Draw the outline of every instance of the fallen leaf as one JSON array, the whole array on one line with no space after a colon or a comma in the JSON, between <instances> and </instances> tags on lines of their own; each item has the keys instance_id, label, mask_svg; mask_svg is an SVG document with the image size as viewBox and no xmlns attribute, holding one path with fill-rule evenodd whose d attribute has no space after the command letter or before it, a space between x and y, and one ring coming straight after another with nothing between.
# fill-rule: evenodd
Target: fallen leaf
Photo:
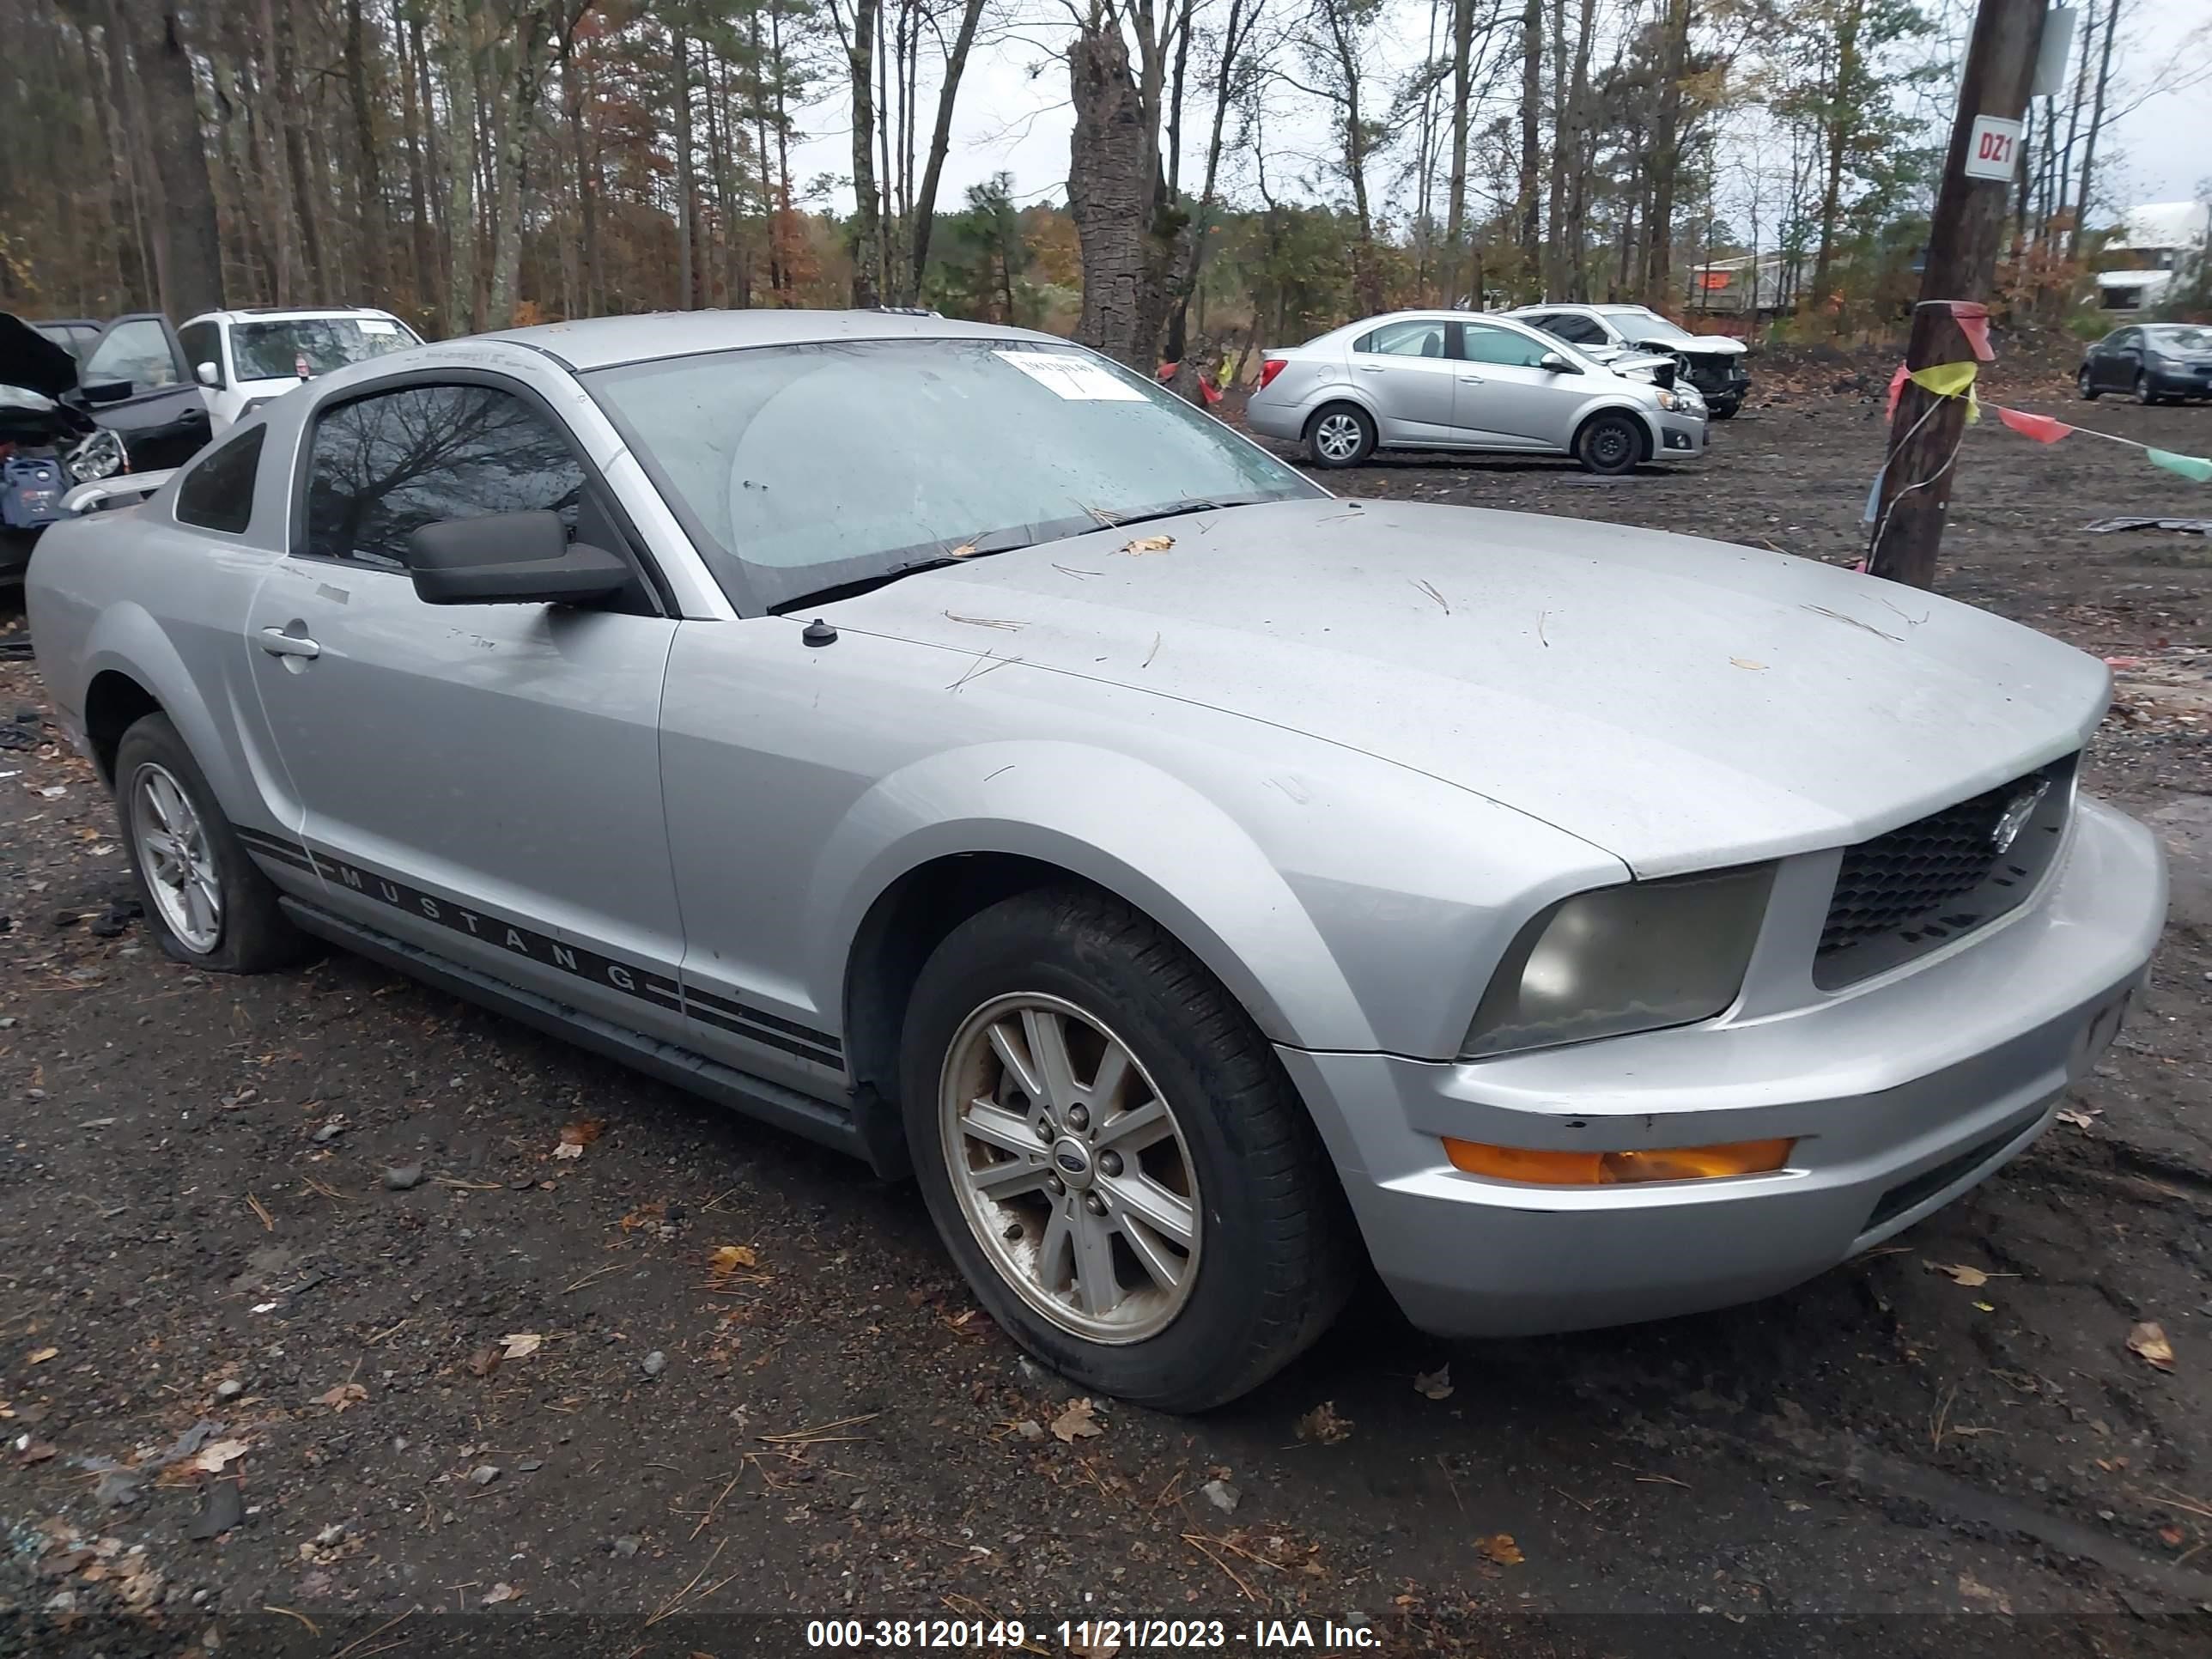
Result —
<instances>
[{"instance_id":1,"label":"fallen leaf","mask_svg":"<svg viewBox=\"0 0 2212 1659\"><path fill-rule=\"evenodd\" d=\"M227 1465L243 1455L249 1449L247 1443L241 1439L228 1439L210 1443L193 1459L190 1467L207 1474L220 1474Z\"/></svg>"},{"instance_id":2,"label":"fallen leaf","mask_svg":"<svg viewBox=\"0 0 2212 1659\"><path fill-rule=\"evenodd\" d=\"M573 1160L581 1158L584 1148L584 1143L564 1139L556 1144L552 1154L555 1158L563 1160Z\"/></svg>"},{"instance_id":3,"label":"fallen leaf","mask_svg":"<svg viewBox=\"0 0 2212 1659\"><path fill-rule=\"evenodd\" d=\"M1732 665L1741 669L1751 671L1765 671L1768 665L1755 660L1731 656L1729 659Z\"/></svg>"},{"instance_id":4,"label":"fallen leaf","mask_svg":"<svg viewBox=\"0 0 2212 1659\"><path fill-rule=\"evenodd\" d=\"M495 1345L487 1344L471 1353L466 1362L467 1367L472 1374L479 1377L489 1376L496 1370L503 1357L501 1348Z\"/></svg>"},{"instance_id":5,"label":"fallen leaf","mask_svg":"<svg viewBox=\"0 0 2212 1659\"><path fill-rule=\"evenodd\" d=\"M1972 1305L1978 1310L1985 1312L1992 1312L1996 1311L1994 1304L1985 1301L1977 1300Z\"/></svg>"},{"instance_id":6,"label":"fallen leaf","mask_svg":"<svg viewBox=\"0 0 2212 1659\"><path fill-rule=\"evenodd\" d=\"M2160 1528L2158 1534L2161 1541L2169 1547L2179 1547L2185 1540L2186 1535L2180 1527L2169 1525Z\"/></svg>"},{"instance_id":7,"label":"fallen leaf","mask_svg":"<svg viewBox=\"0 0 2212 1659\"><path fill-rule=\"evenodd\" d=\"M1299 1439L1327 1444L1339 1443L1349 1437L1354 1425L1334 1412L1334 1401L1326 1401L1297 1419L1294 1429Z\"/></svg>"},{"instance_id":8,"label":"fallen leaf","mask_svg":"<svg viewBox=\"0 0 2212 1659\"><path fill-rule=\"evenodd\" d=\"M60 1351L58 1347L50 1346L35 1352L30 1355L27 1363L33 1365L46 1363L58 1357Z\"/></svg>"},{"instance_id":9,"label":"fallen leaf","mask_svg":"<svg viewBox=\"0 0 2212 1659\"><path fill-rule=\"evenodd\" d=\"M976 550L972 541L961 544L949 550L947 556L955 559L963 559L974 556Z\"/></svg>"},{"instance_id":10,"label":"fallen leaf","mask_svg":"<svg viewBox=\"0 0 2212 1659\"><path fill-rule=\"evenodd\" d=\"M2063 1109L2055 1114L2057 1121L2078 1128L2086 1129L2092 1127L2094 1118L2101 1114L2094 1111L2086 1112L2069 1109Z\"/></svg>"},{"instance_id":11,"label":"fallen leaf","mask_svg":"<svg viewBox=\"0 0 2212 1659\"><path fill-rule=\"evenodd\" d=\"M1940 1263L1923 1260L1923 1266L1929 1270L1946 1274L1960 1285L1969 1288L1977 1288L1987 1284L1990 1275L1984 1271L1965 1265Z\"/></svg>"},{"instance_id":12,"label":"fallen leaf","mask_svg":"<svg viewBox=\"0 0 2212 1659\"><path fill-rule=\"evenodd\" d=\"M1139 555L1170 550L1175 544L1174 538L1167 535L1156 535L1132 540L1118 550L1123 554Z\"/></svg>"},{"instance_id":13,"label":"fallen leaf","mask_svg":"<svg viewBox=\"0 0 2212 1659\"><path fill-rule=\"evenodd\" d=\"M21 1446L19 1453L20 1461L25 1464L42 1462L56 1455L57 1449L52 1444L42 1442L30 1441Z\"/></svg>"},{"instance_id":14,"label":"fallen leaf","mask_svg":"<svg viewBox=\"0 0 2212 1659\"><path fill-rule=\"evenodd\" d=\"M503 1346L502 1359L518 1359L526 1358L537 1352L542 1345L543 1336L536 1333L508 1334L501 1339Z\"/></svg>"},{"instance_id":15,"label":"fallen leaf","mask_svg":"<svg viewBox=\"0 0 2212 1659\"><path fill-rule=\"evenodd\" d=\"M591 1143L599 1138L605 1127L604 1121L597 1120L580 1120L564 1127L560 1133L560 1139L581 1145Z\"/></svg>"},{"instance_id":16,"label":"fallen leaf","mask_svg":"<svg viewBox=\"0 0 2212 1659\"><path fill-rule=\"evenodd\" d=\"M367 1389L357 1383L349 1382L335 1386L323 1395L317 1397L317 1402L330 1407L334 1412L341 1413L350 1407L367 1400Z\"/></svg>"},{"instance_id":17,"label":"fallen leaf","mask_svg":"<svg viewBox=\"0 0 2212 1659\"><path fill-rule=\"evenodd\" d=\"M1090 1398L1075 1399L1050 1425L1053 1434L1064 1443L1072 1444L1079 1438L1097 1437L1103 1433L1103 1427L1094 1419L1094 1407Z\"/></svg>"},{"instance_id":18,"label":"fallen leaf","mask_svg":"<svg viewBox=\"0 0 2212 1659\"><path fill-rule=\"evenodd\" d=\"M710 1254L708 1263L710 1272L716 1276L727 1276L740 1270L757 1267L757 1254L749 1247L739 1245L722 1245Z\"/></svg>"},{"instance_id":19,"label":"fallen leaf","mask_svg":"<svg viewBox=\"0 0 2212 1659\"><path fill-rule=\"evenodd\" d=\"M1501 1533L1479 1539L1476 1546L1480 1553L1492 1561L1503 1565L1522 1565L1526 1558L1511 1534Z\"/></svg>"},{"instance_id":20,"label":"fallen leaf","mask_svg":"<svg viewBox=\"0 0 2212 1659\"><path fill-rule=\"evenodd\" d=\"M1433 1401L1441 1401L1449 1396L1455 1390L1449 1375L1450 1368L1448 1363L1432 1373L1417 1373L1413 1380L1413 1385L1417 1392Z\"/></svg>"},{"instance_id":21,"label":"fallen leaf","mask_svg":"<svg viewBox=\"0 0 2212 1659\"><path fill-rule=\"evenodd\" d=\"M2156 1369L2171 1372L2174 1368L2173 1352L2161 1326L2155 1322L2142 1322L2133 1327L2127 1339L2126 1346Z\"/></svg>"},{"instance_id":22,"label":"fallen leaf","mask_svg":"<svg viewBox=\"0 0 2212 1659\"><path fill-rule=\"evenodd\" d=\"M1971 1574L1961 1573L1958 1580L1958 1591L1969 1600L2003 1614L2009 1615L2013 1610L2008 1599L2001 1592L1976 1580Z\"/></svg>"},{"instance_id":23,"label":"fallen leaf","mask_svg":"<svg viewBox=\"0 0 2212 1659\"><path fill-rule=\"evenodd\" d=\"M481 1605L495 1605L515 1599L520 1593L512 1584L503 1582L495 1583L481 1599Z\"/></svg>"}]
</instances>

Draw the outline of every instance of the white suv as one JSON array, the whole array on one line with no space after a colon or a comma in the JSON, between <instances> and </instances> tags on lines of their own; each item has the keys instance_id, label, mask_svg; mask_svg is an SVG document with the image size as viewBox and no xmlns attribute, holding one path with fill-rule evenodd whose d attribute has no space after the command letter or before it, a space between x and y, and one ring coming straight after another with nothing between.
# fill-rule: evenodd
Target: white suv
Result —
<instances>
[{"instance_id":1,"label":"white suv","mask_svg":"<svg viewBox=\"0 0 2212 1659\"><path fill-rule=\"evenodd\" d=\"M368 307L349 307L315 309L258 307L204 313L184 324L178 332L187 362L205 392L214 434L219 434L247 412L315 375L422 343L412 328L389 313Z\"/></svg>"}]
</instances>

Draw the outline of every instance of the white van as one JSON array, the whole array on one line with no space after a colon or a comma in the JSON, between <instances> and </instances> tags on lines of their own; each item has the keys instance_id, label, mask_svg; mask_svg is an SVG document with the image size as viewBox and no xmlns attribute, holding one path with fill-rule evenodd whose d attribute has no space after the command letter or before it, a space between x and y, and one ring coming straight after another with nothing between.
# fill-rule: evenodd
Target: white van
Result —
<instances>
[{"instance_id":1,"label":"white van","mask_svg":"<svg viewBox=\"0 0 2212 1659\"><path fill-rule=\"evenodd\" d=\"M316 374L422 343L415 331L393 314L367 307L307 309L253 307L204 313L186 322L177 331L187 361L205 393L214 434L219 435L244 414Z\"/></svg>"}]
</instances>

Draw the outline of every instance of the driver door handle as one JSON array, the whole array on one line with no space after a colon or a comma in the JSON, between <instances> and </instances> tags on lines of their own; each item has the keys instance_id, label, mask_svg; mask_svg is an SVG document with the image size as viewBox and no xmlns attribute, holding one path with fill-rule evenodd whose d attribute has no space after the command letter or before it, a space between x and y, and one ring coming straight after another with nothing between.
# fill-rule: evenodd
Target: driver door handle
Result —
<instances>
[{"instance_id":1,"label":"driver door handle","mask_svg":"<svg viewBox=\"0 0 2212 1659\"><path fill-rule=\"evenodd\" d=\"M1462 374L1458 377L1460 385L1481 385L1486 383L1484 377L1474 374Z\"/></svg>"},{"instance_id":2,"label":"driver door handle","mask_svg":"<svg viewBox=\"0 0 2212 1659\"><path fill-rule=\"evenodd\" d=\"M1389 372L1387 366L1372 364L1361 364L1357 366L1360 372L1373 374L1383 374Z\"/></svg>"},{"instance_id":3,"label":"driver door handle","mask_svg":"<svg viewBox=\"0 0 2212 1659\"><path fill-rule=\"evenodd\" d=\"M309 638L288 633L272 625L260 630L259 641L262 649L274 656L289 656L312 659L319 655L320 647L318 642Z\"/></svg>"}]
</instances>

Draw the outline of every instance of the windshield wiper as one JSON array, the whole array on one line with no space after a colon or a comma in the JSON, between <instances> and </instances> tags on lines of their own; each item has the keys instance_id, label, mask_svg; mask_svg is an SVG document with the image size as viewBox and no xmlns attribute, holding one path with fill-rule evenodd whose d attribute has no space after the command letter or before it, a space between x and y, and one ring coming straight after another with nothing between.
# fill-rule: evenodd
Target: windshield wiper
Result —
<instances>
[{"instance_id":1,"label":"windshield wiper","mask_svg":"<svg viewBox=\"0 0 2212 1659\"><path fill-rule=\"evenodd\" d=\"M769 608L774 614L783 614L817 604L859 596L909 574L969 562L972 560L1033 546L1036 541L1022 532L995 532L973 539L963 552L942 554L900 562L884 569L816 589L779 602ZM1000 539L1000 536L1011 534L1014 539Z\"/></svg>"},{"instance_id":2,"label":"windshield wiper","mask_svg":"<svg viewBox=\"0 0 2212 1659\"><path fill-rule=\"evenodd\" d=\"M1108 509L1099 509L1097 514L1105 528L1118 528L1121 526L1279 499L1272 494L1259 493L1245 495L1233 495L1224 498L1188 498L1127 513L1116 513Z\"/></svg>"}]
</instances>

